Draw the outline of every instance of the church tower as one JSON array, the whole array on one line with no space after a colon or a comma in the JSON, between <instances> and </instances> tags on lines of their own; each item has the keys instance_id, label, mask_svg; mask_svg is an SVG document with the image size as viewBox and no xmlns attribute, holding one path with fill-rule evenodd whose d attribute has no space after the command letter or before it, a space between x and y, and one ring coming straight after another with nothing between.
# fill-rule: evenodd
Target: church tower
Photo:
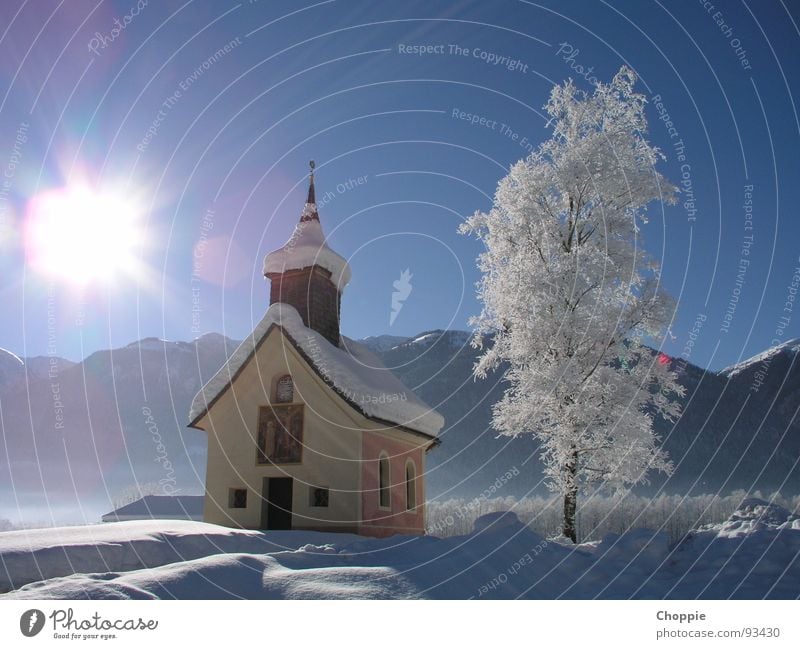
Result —
<instances>
[{"instance_id":1,"label":"church tower","mask_svg":"<svg viewBox=\"0 0 800 649\"><path fill-rule=\"evenodd\" d=\"M268 254L264 261L264 276L271 281L270 304L281 303L290 305L298 311L305 326L318 332L334 345L340 347L340 312L341 294L351 277L351 270L346 260L328 247L321 225L315 199L314 174L314 164L312 160L307 201L292 235L284 246Z\"/></svg>"}]
</instances>

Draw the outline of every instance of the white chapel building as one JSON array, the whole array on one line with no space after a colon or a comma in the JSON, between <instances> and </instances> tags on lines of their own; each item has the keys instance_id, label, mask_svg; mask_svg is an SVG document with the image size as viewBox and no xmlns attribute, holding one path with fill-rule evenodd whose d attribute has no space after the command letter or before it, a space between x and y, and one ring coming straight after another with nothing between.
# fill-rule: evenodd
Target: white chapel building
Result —
<instances>
[{"instance_id":1,"label":"white chapel building","mask_svg":"<svg viewBox=\"0 0 800 649\"><path fill-rule=\"evenodd\" d=\"M420 400L364 346L340 335L340 295L352 276L348 262L326 244L315 202L313 163L307 201L292 236L283 247L265 256L264 275L270 282L270 305L260 323L193 400L189 425L208 434L208 457L203 517L206 522L235 527L272 530L303 529L349 532L373 536L424 533L425 486L424 481L426 453L437 445L444 418Z\"/></svg>"}]
</instances>

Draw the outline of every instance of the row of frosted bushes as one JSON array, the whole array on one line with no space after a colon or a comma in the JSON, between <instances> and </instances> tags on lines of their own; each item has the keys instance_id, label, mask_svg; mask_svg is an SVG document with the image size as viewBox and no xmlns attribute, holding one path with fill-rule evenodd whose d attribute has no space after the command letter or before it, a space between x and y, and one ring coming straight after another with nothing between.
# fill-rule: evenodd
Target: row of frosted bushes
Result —
<instances>
[{"instance_id":1,"label":"row of frosted bushes","mask_svg":"<svg viewBox=\"0 0 800 649\"><path fill-rule=\"evenodd\" d=\"M728 519L746 497L760 498L795 512L800 509L800 495L784 496L778 493L766 494L759 491L748 493L743 490L737 490L725 496L711 494L694 496L662 495L652 498L626 494L610 496L593 496L580 500L577 515L577 529L579 541L598 540L608 533L621 533L632 528L645 528L667 531L672 542L678 540L691 530L710 524L720 523ZM506 510L515 512L522 521L540 535L551 538L559 535L561 528L562 499L558 496L545 497L536 496L519 499L512 497L490 499L478 498L470 500L454 499L443 501L431 501L427 503L426 532L434 536L445 537L466 534L472 531L474 521L483 514Z\"/></svg>"}]
</instances>

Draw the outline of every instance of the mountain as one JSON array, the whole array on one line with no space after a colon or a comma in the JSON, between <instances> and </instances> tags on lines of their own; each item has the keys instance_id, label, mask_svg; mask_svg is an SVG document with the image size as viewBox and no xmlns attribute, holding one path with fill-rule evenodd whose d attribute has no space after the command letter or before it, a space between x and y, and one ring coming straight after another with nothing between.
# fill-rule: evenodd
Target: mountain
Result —
<instances>
[{"instance_id":1,"label":"mountain","mask_svg":"<svg viewBox=\"0 0 800 649\"><path fill-rule=\"evenodd\" d=\"M0 517L19 519L18 511L36 509L36 520L63 520L63 513L89 510L92 517L107 510L114 495L130 485L152 483L184 493L202 492L205 472L206 434L186 427L189 403L202 384L212 376L238 344L215 333L190 342L165 342L152 337L119 349L95 352L77 365L57 358L23 359L22 363L33 366L25 381L25 371L4 372L5 380L0 381L0 424L5 443L4 452L0 457ZM4 356L4 366L15 366Z\"/></svg>"},{"instance_id":2,"label":"mountain","mask_svg":"<svg viewBox=\"0 0 800 649\"><path fill-rule=\"evenodd\" d=\"M651 473L650 484L636 489L646 495L661 491L672 494L727 493L735 489L798 492L800 488L800 366L797 357L800 339L772 349L717 374L677 360L672 361L687 392L683 402L683 414L675 425L657 418L654 425L676 467L672 477ZM443 413L447 423L442 435L443 444L429 455L428 495L478 497L488 489L495 496L521 496L543 489L537 444L528 436L498 438L490 426L491 405L498 401L504 389L501 370L484 380L475 380L469 375L478 353L468 345L466 332L443 331L429 332L378 355L422 398ZM501 478L514 466L521 471L508 481ZM491 490L497 479L503 483L501 489Z\"/></svg>"},{"instance_id":3,"label":"mountain","mask_svg":"<svg viewBox=\"0 0 800 649\"><path fill-rule=\"evenodd\" d=\"M153 483L184 494L201 492L205 480L206 433L185 427L193 394L215 373L239 342L217 334L208 334L190 342L170 342L151 337L118 349L95 352L79 364L49 356L25 360L0 350L0 424L5 442L0 464L0 518L18 518L14 509L39 506L42 520L79 507L102 513L116 493L135 483ZM677 469L670 479L655 474L641 493L727 493L734 489L800 491L800 424L797 415L800 404L800 341L792 341L717 373L673 360L687 391L683 415L675 426L656 419L656 427ZM412 390L446 417L441 446L429 454L427 489L428 498L521 496L544 491L536 441L529 436L501 437L490 427L491 406L500 399L504 387L501 370L481 381L471 375L478 352L470 346L467 332L434 330L413 337L379 336L363 340Z\"/></svg>"},{"instance_id":4,"label":"mountain","mask_svg":"<svg viewBox=\"0 0 800 649\"><path fill-rule=\"evenodd\" d=\"M0 348L0 388L10 385L24 379L24 364L22 360L14 354L4 349Z\"/></svg>"},{"instance_id":5,"label":"mountain","mask_svg":"<svg viewBox=\"0 0 800 649\"><path fill-rule=\"evenodd\" d=\"M358 341L375 353L385 352L393 348L410 340L408 337L395 336L391 335L382 335L378 336L371 336Z\"/></svg>"}]
</instances>

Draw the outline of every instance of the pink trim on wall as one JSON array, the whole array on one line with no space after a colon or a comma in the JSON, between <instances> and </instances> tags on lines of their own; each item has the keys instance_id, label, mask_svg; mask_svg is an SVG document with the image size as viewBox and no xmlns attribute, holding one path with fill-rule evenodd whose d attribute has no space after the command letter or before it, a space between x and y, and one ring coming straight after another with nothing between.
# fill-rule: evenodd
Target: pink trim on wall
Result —
<instances>
[{"instance_id":1,"label":"pink trim on wall","mask_svg":"<svg viewBox=\"0 0 800 649\"><path fill-rule=\"evenodd\" d=\"M362 435L362 521L359 533L366 535L382 537L398 534L424 534L424 478L422 474L424 465L424 448L405 442L394 440L372 432L364 431ZM383 451L388 455L390 467L391 494L389 510L379 507L379 459ZM415 479L417 508L413 511L406 511L406 462L410 457L413 461L416 469Z\"/></svg>"}]
</instances>

